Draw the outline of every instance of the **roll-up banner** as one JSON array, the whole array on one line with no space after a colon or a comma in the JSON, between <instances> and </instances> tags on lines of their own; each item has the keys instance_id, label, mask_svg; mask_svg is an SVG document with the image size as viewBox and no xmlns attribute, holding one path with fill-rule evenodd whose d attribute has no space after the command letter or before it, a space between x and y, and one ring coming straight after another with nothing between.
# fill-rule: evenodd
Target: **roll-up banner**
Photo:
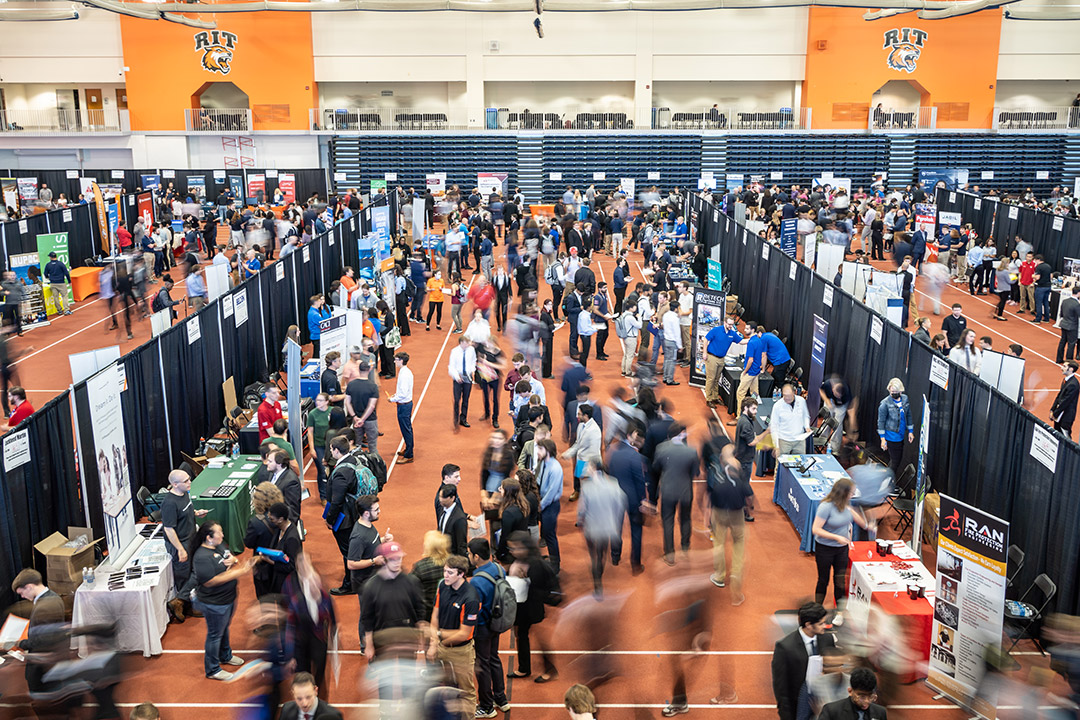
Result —
<instances>
[{"instance_id":1,"label":"roll-up banner","mask_svg":"<svg viewBox=\"0 0 1080 720\"><path fill-rule=\"evenodd\" d=\"M694 294L693 319L691 337L691 351L690 384L697 387L704 387L706 376L706 346L705 337L712 328L722 326L724 321L726 303L725 294L717 290L702 288L695 288Z\"/></svg>"},{"instance_id":2,"label":"roll-up banner","mask_svg":"<svg viewBox=\"0 0 1080 720\"><path fill-rule=\"evenodd\" d=\"M100 499L104 512L106 543L110 553L117 553L135 537L135 521L123 423L120 379L123 375L123 366L114 363L87 380L87 388L91 426L100 485Z\"/></svg>"}]
</instances>

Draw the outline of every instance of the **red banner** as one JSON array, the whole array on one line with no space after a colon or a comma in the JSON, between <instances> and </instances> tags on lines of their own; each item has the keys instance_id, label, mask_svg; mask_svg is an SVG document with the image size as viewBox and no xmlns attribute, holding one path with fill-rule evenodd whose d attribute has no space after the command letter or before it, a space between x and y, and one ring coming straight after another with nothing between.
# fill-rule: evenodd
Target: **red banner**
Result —
<instances>
[{"instance_id":1,"label":"red banner","mask_svg":"<svg viewBox=\"0 0 1080 720\"><path fill-rule=\"evenodd\" d=\"M150 227L154 221L154 205L152 192L144 192L137 195L137 204L138 214L142 221L148 233Z\"/></svg>"},{"instance_id":2,"label":"red banner","mask_svg":"<svg viewBox=\"0 0 1080 720\"><path fill-rule=\"evenodd\" d=\"M260 203L264 201L265 197L265 174L249 174L248 179L247 196L254 199L256 203Z\"/></svg>"},{"instance_id":3,"label":"red banner","mask_svg":"<svg viewBox=\"0 0 1080 720\"><path fill-rule=\"evenodd\" d=\"M286 204L295 202L295 174L290 174L280 173L278 179L278 186L284 196Z\"/></svg>"}]
</instances>

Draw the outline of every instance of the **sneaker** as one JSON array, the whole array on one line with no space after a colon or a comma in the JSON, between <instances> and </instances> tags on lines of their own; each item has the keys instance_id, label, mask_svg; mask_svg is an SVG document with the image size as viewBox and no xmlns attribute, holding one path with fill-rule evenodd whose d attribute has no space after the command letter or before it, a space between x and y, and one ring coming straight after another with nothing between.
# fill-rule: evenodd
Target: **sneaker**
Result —
<instances>
[{"instance_id":1,"label":"sneaker","mask_svg":"<svg viewBox=\"0 0 1080 720\"><path fill-rule=\"evenodd\" d=\"M224 664L234 666L242 666L246 661L239 657L234 655L233 655L222 663Z\"/></svg>"},{"instance_id":2,"label":"sneaker","mask_svg":"<svg viewBox=\"0 0 1080 720\"><path fill-rule=\"evenodd\" d=\"M497 712L494 707L486 710L478 707L475 711L474 716L476 718L493 718L497 716Z\"/></svg>"},{"instance_id":3,"label":"sneaker","mask_svg":"<svg viewBox=\"0 0 1080 720\"><path fill-rule=\"evenodd\" d=\"M685 704L676 705L674 704L669 704L662 709L662 715L665 717L672 717L679 714L685 714L689 712L689 707Z\"/></svg>"},{"instance_id":4,"label":"sneaker","mask_svg":"<svg viewBox=\"0 0 1080 720\"><path fill-rule=\"evenodd\" d=\"M508 700L504 700L501 704L496 701L496 705L499 710L504 713L510 712L511 708L511 704Z\"/></svg>"},{"instance_id":5,"label":"sneaker","mask_svg":"<svg viewBox=\"0 0 1080 720\"><path fill-rule=\"evenodd\" d=\"M721 588L725 588L725 581L714 576L710 576L710 580L715 587Z\"/></svg>"},{"instance_id":6,"label":"sneaker","mask_svg":"<svg viewBox=\"0 0 1080 720\"><path fill-rule=\"evenodd\" d=\"M207 677L214 680L221 681L228 681L233 678L233 674L227 671L223 670L219 670L219 671Z\"/></svg>"}]
</instances>

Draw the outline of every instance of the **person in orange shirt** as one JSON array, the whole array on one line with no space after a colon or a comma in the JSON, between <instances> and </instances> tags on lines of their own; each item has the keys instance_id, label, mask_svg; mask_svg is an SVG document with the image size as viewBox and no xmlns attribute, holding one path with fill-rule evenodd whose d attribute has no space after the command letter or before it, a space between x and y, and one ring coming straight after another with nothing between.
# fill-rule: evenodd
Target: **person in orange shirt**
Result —
<instances>
[{"instance_id":1,"label":"person in orange shirt","mask_svg":"<svg viewBox=\"0 0 1080 720\"><path fill-rule=\"evenodd\" d=\"M430 324L433 313L436 315L437 330L441 330L442 309L445 298L444 289L445 285L443 280L441 271L436 270L433 277L429 278L426 284L428 296L428 310L426 322L426 330L430 332Z\"/></svg>"},{"instance_id":2,"label":"person in orange shirt","mask_svg":"<svg viewBox=\"0 0 1080 720\"><path fill-rule=\"evenodd\" d=\"M349 266L345 266L340 281L342 285L346 290L348 294L347 300L347 304L351 303L353 292L358 288L358 284L355 278L355 272L353 268Z\"/></svg>"}]
</instances>

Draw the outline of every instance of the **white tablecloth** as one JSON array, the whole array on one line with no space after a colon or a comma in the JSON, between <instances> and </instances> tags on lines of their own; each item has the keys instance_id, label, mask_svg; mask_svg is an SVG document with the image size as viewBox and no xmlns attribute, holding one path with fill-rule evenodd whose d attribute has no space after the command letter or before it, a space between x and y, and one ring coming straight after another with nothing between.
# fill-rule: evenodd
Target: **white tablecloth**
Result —
<instances>
[{"instance_id":1,"label":"white tablecloth","mask_svg":"<svg viewBox=\"0 0 1080 720\"><path fill-rule=\"evenodd\" d=\"M92 585L84 583L76 590L71 623L75 626L117 622L115 644L118 652L140 652L147 657L162 653L161 639L169 623L166 603L173 592L173 572L167 556L165 562L157 563L160 568L154 583L149 586L108 590L108 573L99 573ZM163 540L154 540L144 544L126 565L130 567L136 559L142 561L151 555L165 553ZM72 646L84 658L87 653L85 638L73 638Z\"/></svg>"}]
</instances>

